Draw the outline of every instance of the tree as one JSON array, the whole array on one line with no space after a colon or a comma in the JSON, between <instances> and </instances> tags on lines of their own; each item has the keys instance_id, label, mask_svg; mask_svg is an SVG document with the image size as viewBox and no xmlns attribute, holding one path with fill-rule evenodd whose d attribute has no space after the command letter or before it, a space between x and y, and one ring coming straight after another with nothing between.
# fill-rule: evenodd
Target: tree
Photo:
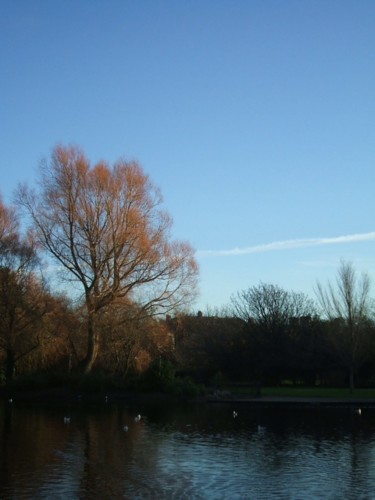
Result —
<instances>
[{"instance_id":1,"label":"tree","mask_svg":"<svg viewBox=\"0 0 375 500\"><path fill-rule=\"evenodd\" d=\"M249 343L253 352L249 355L255 365L254 372L258 373L260 377L268 377L270 382L279 382L280 377L290 375L292 363L295 358L296 326L302 327L302 317L307 319L315 314L314 302L304 294L291 291L287 291L276 285L261 283L261 284L239 292L231 298L233 314L247 323L250 336Z\"/></svg>"},{"instance_id":2,"label":"tree","mask_svg":"<svg viewBox=\"0 0 375 500\"><path fill-rule=\"evenodd\" d=\"M276 285L260 283L260 285L252 287L246 290L240 291L234 296L231 299L233 311L235 315L245 321L254 320L266 331L274 330L289 323L291 318L299 318L313 314L315 310L313 302L304 293L291 292L287 291Z\"/></svg>"},{"instance_id":3,"label":"tree","mask_svg":"<svg viewBox=\"0 0 375 500\"><path fill-rule=\"evenodd\" d=\"M207 310L204 314L199 310L197 315L181 314L174 318L167 318L167 324L174 337L175 349L175 358L179 371L189 375L199 382L210 382L216 375L217 379L224 377L234 380L244 377L243 362L245 351L243 328L243 322L237 318L220 315L219 310Z\"/></svg>"},{"instance_id":4,"label":"tree","mask_svg":"<svg viewBox=\"0 0 375 500\"><path fill-rule=\"evenodd\" d=\"M119 377L126 377L130 371L135 372L142 372L156 358L170 354L173 350L173 337L162 320L151 317L142 317L137 313L135 305L123 301L106 307L98 320L97 325L103 332L102 348L96 363L107 372L112 373Z\"/></svg>"},{"instance_id":5,"label":"tree","mask_svg":"<svg viewBox=\"0 0 375 500\"><path fill-rule=\"evenodd\" d=\"M36 275L35 270L38 263L38 258L35 243L30 234L23 239L19 233L17 214L14 209L6 207L0 199L0 348L5 354L5 376L8 384L12 381L16 364L21 359L38 347L38 327L45 310L45 289L43 281Z\"/></svg>"},{"instance_id":6,"label":"tree","mask_svg":"<svg viewBox=\"0 0 375 500\"><path fill-rule=\"evenodd\" d=\"M112 167L101 161L92 167L86 157L77 147L56 146L50 159L42 167L39 182L40 190L36 192L25 187L19 189L18 200L31 217L38 242L60 264L63 278L78 283L82 287L87 319L87 352L82 366L86 373L91 371L99 352L101 331L96 326L96 319L99 312L118 299L125 299L136 303L143 316L165 313L186 304L194 298L198 271L193 250L187 242L170 241L171 217L161 209L162 196L137 163L121 160Z\"/></svg>"},{"instance_id":7,"label":"tree","mask_svg":"<svg viewBox=\"0 0 375 500\"><path fill-rule=\"evenodd\" d=\"M7 259L9 258L9 254L14 245L18 244L19 235L18 232L18 220L16 212L14 208L7 207L2 201L0 197L0 264L3 268L7 263Z\"/></svg>"},{"instance_id":8,"label":"tree","mask_svg":"<svg viewBox=\"0 0 375 500\"><path fill-rule=\"evenodd\" d=\"M365 353L366 340L366 334L369 324L369 317L371 313L370 290L370 280L368 274L364 273L359 278L351 262L342 261L338 270L335 287L330 281L325 288L318 282L316 290L317 298L321 307L322 313L331 323L335 336L337 351L341 357L349 373L349 384L351 392L354 388L355 382L355 373L360 360Z\"/></svg>"},{"instance_id":9,"label":"tree","mask_svg":"<svg viewBox=\"0 0 375 500\"><path fill-rule=\"evenodd\" d=\"M42 371L46 371L52 368L66 371L70 371L73 364L77 359L75 350L74 339L77 335L80 327L78 314L74 309L70 300L66 296L53 294L46 290L42 297L44 308L44 313L37 328L38 347L26 358L19 363L17 367L19 373Z\"/></svg>"}]
</instances>

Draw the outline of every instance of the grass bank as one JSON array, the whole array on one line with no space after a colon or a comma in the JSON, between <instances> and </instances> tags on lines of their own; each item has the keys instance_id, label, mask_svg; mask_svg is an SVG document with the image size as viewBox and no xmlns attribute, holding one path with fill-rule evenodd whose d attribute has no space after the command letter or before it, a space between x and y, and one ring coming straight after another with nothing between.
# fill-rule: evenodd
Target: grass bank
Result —
<instances>
[{"instance_id":1,"label":"grass bank","mask_svg":"<svg viewBox=\"0 0 375 500\"><path fill-rule=\"evenodd\" d=\"M375 399L375 388L360 388L356 389L352 392L346 388L307 387L297 387L290 386L286 387L261 387L261 396L286 397L317 398L326 398L349 399ZM234 388L229 390L233 393L244 393L243 389ZM250 388L249 395L253 392Z\"/></svg>"}]
</instances>

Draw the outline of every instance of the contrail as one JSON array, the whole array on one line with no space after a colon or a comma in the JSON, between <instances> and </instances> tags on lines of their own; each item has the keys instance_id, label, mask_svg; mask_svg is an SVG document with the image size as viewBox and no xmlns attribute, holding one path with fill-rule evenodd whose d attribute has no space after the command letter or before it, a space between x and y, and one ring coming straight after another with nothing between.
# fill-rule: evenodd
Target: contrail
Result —
<instances>
[{"instance_id":1,"label":"contrail","mask_svg":"<svg viewBox=\"0 0 375 500\"><path fill-rule=\"evenodd\" d=\"M227 250L201 250L197 251L197 255L202 257L219 256L234 256L261 253L272 251L296 249L316 246L342 244L369 241L375 241L375 232L367 232L369 233L355 234L342 236L321 238L310 238L278 241L270 243L241 248L235 248Z\"/></svg>"}]
</instances>

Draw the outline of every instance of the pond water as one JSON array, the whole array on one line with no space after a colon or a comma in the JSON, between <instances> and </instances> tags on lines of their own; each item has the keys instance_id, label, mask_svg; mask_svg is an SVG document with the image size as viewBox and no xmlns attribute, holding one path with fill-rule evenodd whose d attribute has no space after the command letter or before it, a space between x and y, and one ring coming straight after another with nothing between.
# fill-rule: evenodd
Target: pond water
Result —
<instances>
[{"instance_id":1,"label":"pond water","mask_svg":"<svg viewBox=\"0 0 375 500\"><path fill-rule=\"evenodd\" d=\"M173 405L166 403L135 408L109 401L90 406L79 404L68 406L31 406L15 402L0 402L0 499L79 499L92 498L109 499L126 498L195 499L293 499L318 498L341 499L375 498L375 410L364 409L359 416L353 410L340 408L279 409L211 404L195 405ZM133 418L139 413L143 416L138 423ZM235 408L238 414L235 419L232 413Z\"/></svg>"}]
</instances>

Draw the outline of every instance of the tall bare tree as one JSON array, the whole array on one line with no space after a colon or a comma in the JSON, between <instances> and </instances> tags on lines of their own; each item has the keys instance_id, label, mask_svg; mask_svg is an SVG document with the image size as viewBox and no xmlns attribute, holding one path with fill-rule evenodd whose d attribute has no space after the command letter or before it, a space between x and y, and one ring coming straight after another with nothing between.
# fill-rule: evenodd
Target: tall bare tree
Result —
<instances>
[{"instance_id":1,"label":"tall bare tree","mask_svg":"<svg viewBox=\"0 0 375 500\"><path fill-rule=\"evenodd\" d=\"M27 210L31 217L38 241L60 264L65 279L77 282L82 286L87 316L87 353L83 363L84 372L90 372L97 357L100 345L100 331L95 325L97 313L120 297L136 302L144 315L164 313L187 303L195 296L198 270L193 251L189 243L170 241L171 217L161 209L162 198L160 193L137 163L120 160L112 168L104 161L92 166L81 150L75 147L56 146L49 161L44 162L39 180L39 188L37 192L24 187L19 189L18 200Z\"/></svg>"},{"instance_id":2,"label":"tall bare tree","mask_svg":"<svg viewBox=\"0 0 375 500\"><path fill-rule=\"evenodd\" d=\"M351 262L342 261L337 273L336 281L335 285L329 282L325 288L321 283L317 284L316 291L316 295L322 310L323 315L329 320L333 322L339 330L336 340L336 346L349 372L349 380L350 390L354 389L354 381L355 373L358 363L364 352L368 322L371 313L370 280L368 274L364 272L359 278Z\"/></svg>"}]
</instances>

